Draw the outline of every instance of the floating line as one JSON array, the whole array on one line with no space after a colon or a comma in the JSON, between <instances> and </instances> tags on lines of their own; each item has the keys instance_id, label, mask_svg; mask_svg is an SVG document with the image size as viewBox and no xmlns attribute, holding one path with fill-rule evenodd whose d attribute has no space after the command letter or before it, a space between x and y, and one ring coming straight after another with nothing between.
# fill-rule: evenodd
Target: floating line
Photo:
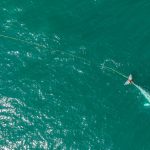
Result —
<instances>
[{"instance_id":1,"label":"floating line","mask_svg":"<svg viewBox=\"0 0 150 150\"><path fill-rule=\"evenodd\" d=\"M105 68L112 71L113 72L114 72L119 75L127 79L128 79L128 77L122 73L118 71L115 70L115 69L105 66L103 67Z\"/></svg>"},{"instance_id":2,"label":"floating line","mask_svg":"<svg viewBox=\"0 0 150 150\"><path fill-rule=\"evenodd\" d=\"M28 44L36 46L45 48L45 46L37 43L30 42L23 40L13 37L0 34L0 38L1 37L13 40L22 42Z\"/></svg>"},{"instance_id":3,"label":"floating line","mask_svg":"<svg viewBox=\"0 0 150 150\"><path fill-rule=\"evenodd\" d=\"M40 47L45 49L49 49L47 48L46 47L46 46L36 43L31 42L24 40L9 36L1 34L0 33L0 37L1 37L12 40L17 41L28 44L34 46ZM77 59L79 59L85 62L87 62L85 63L89 65L92 63L90 61L86 59L75 55L69 52L64 51L60 50L55 50L55 52L58 51L56 52L60 52L68 55Z\"/></svg>"}]
</instances>

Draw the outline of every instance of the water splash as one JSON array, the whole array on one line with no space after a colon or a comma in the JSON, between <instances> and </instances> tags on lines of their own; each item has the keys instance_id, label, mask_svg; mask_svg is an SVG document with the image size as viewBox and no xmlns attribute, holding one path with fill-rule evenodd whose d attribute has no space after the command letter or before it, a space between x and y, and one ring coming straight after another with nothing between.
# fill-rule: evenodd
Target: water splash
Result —
<instances>
[{"instance_id":1,"label":"water splash","mask_svg":"<svg viewBox=\"0 0 150 150\"><path fill-rule=\"evenodd\" d=\"M143 89L143 88L139 86L134 83L133 85L139 90L144 97L148 100L150 106L150 94ZM146 105L147 105L147 104L146 103Z\"/></svg>"},{"instance_id":2,"label":"water splash","mask_svg":"<svg viewBox=\"0 0 150 150\"><path fill-rule=\"evenodd\" d=\"M117 68L121 66L121 64L112 59L108 59L104 60L104 61L100 66L100 67L103 71L105 68L105 66L113 65L116 69Z\"/></svg>"}]
</instances>

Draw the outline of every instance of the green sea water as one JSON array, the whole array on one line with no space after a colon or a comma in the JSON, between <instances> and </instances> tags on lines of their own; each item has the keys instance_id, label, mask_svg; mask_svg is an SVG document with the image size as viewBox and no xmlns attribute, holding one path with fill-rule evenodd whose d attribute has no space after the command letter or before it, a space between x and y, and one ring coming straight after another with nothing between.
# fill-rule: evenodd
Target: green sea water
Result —
<instances>
[{"instance_id":1,"label":"green sea water","mask_svg":"<svg viewBox=\"0 0 150 150\"><path fill-rule=\"evenodd\" d=\"M147 91L150 91L150 22L149 18L150 12L150 2L146 0L61 0L1 0L0 4L0 92L0 150L59 150L150 150L150 107L143 106L147 101L135 86L123 86L125 79L113 72L102 69L103 64L111 67L123 73L127 76L131 73L135 82ZM9 36L10 38L1 36L2 35Z\"/></svg>"}]
</instances>

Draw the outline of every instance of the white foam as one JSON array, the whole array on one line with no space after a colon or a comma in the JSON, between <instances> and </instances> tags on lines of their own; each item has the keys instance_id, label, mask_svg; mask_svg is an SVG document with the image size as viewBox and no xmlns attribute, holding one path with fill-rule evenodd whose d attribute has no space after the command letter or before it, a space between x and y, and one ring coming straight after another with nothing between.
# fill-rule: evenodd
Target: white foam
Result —
<instances>
[{"instance_id":1,"label":"white foam","mask_svg":"<svg viewBox=\"0 0 150 150\"><path fill-rule=\"evenodd\" d=\"M149 107L150 105L150 103L145 103L144 106Z\"/></svg>"},{"instance_id":2,"label":"white foam","mask_svg":"<svg viewBox=\"0 0 150 150\"><path fill-rule=\"evenodd\" d=\"M147 92L141 87L135 84L134 83L135 86L141 93L148 101L150 104L150 94Z\"/></svg>"},{"instance_id":3,"label":"white foam","mask_svg":"<svg viewBox=\"0 0 150 150\"><path fill-rule=\"evenodd\" d=\"M85 73L83 71L79 69L74 66L73 65L73 69L79 73L81 74Z\"/></svg>"},{"instance_id":4,"label":"white foam","mask_svg":"<svg viewBox=\"0 0 150 150\"><path fill-rule=\"evenodd\" d=\"M100 69L104 71L106 65L107 66L114 65L116 69L117 68L121 66L121 64L112 59L107 59L105 60L104 61L104 62L100 64Z\"/></svg>"}]
</instances>

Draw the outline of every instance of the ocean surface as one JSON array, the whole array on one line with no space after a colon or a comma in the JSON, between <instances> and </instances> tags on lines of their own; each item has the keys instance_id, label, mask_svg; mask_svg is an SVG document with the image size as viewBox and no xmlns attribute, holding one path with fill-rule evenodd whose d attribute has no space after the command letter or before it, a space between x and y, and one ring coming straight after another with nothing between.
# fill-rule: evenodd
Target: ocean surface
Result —
<instances>
[{"instance_id":1,"label":"ocean surface","mask_svg":"<svg viewBox=\"0 0 150 150\"><path fill-rule=\"evenodd\" d=\"M146 0L42 0L1 0L0 5L0 150L106 150L150 150L150 108L144 105L147 101L137 88L133 85L127 86L123 85L126 79L113 72L103 69L104 65L112 68L123 73L127 76L131 73L136 84L150 92L150 1Z\"/></svg>"}]
</instances>

